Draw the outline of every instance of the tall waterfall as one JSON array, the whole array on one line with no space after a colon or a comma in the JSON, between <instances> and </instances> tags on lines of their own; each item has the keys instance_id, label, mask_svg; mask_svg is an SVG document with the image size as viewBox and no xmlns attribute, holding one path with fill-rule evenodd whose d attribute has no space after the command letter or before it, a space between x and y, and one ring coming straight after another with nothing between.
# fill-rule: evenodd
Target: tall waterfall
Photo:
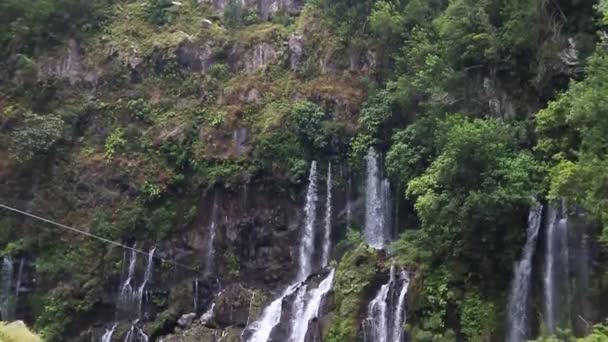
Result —
<instances>
[{"instance_id":1,"label":"tall waterfall","mask_svg":"<svg viewBox=\"0 0 608 342\"><path fill-rule=\"evenodd\" d=\"M217 221L218 199L218 195L215 191L211 213L210 223L209 228L209 235L206 244L206 254L204 262L204 276L207 277L212 274L215 254L214 242L217 230Z\"/></svg>"},{"instance_id":2,"label":"tall waterfall","mask_svg":"<svg viewBox=\"0 0 608 342\"><path fill-rule=\"evenodd\" d=\"M382 179L379 157L375 149L370 148L366 157L367 170L366 183L366 211L364 237L370 246L376 249L383 249L390 240L390 182L386 179Z\"/></svg>"},{"instance_id":3,"label":"tall waterfall","mask_svg":"<svg viewBox=\"0 0 608 342\"><path fill-rule=\"evenodd\" d=\"M309 176L309 182L306 197L304 230L301 238L299 254L299 269L297 278L298 282L304 280L312 271L313 266L312 262L314 250L314 241L318 195L317 193L318 189L317 181L318 183L317 161L312 161Z\"/></svg>"},{"instance_id":4,"label":"tall waterfall","mask_svg":"<svg viewBox=\"0 0 608 342\"><path fill-rule=\"evenodd\" d=\"M532 270L532 259L536 248L536 244L542 216L542 205L539 203L530 208L527 227L527 237L520 261L514 267L514 279L511 288L508 304L508 321L507 342L521 342L526 340L527 336L527 325L528 303L530 288L530 282Z\"/></svg>"},{"instance_id":5,"label":"tall waterfall","mask_svg":"<svg viewBox=\"0 0 608 342\"><path fill-rule=\"evenodd\" d=\"M324 233L322 250L321 265L323 267L327 266L329 258L331 243L331 236L332 214L332 166L330 161L327 172L326 187L327 190L325 210Z\"/></svg>"},{"instance_id":6,"label":"tall waterfall","mask_svg":"<svg viewBox=\"0 0 608 342\"><path fill-rule=\"evenodd\" d=\"M293 324L290 338L290 342L304 342L307 334L310 321L316 317L317 317L319 309L323 300L332 287L335 271L332 269L325 279L320 283L318 287L310 292L302 311L291 320L296 324Z\"/></svg>"},{"instance_id":7,"label":"tall waterfall","mask_svg":"<svg viewBox=\"0 0 608 342\"><path fill-rule=\"evenodd\" d=\"M308 276L312 274L315 263L315 238L317 225L316 223L318 199L318 179L317 162L313 161L310 168L309 181L306 195L304 227L299 249L299 267L297 276L294 283L287 287L269 306L265 308L260 318L247 329L252 332L248 342L267 342L276 326L281 322L283 303L287 297L293 297L291 317L289 321L290 342L303 342L308 331L309 322L317 316L323 300L333 285L334 271L333 269L321 282L317 288L311 289L304 282ZM325 221L320 265L325 266L329 257L332 209L331 204L331 166L328 171Z\"/></svg>"},{"instance_id":8,"label":"tall waterfall","mask_svg":"<svg viewBox=\"0 0 608 342\"><path fill-rule=\"evenodd\" d=\"M545 309L544 316L546 328L550 335L555 335L557 323L560 317L558 317L566 307L568 303L568 296L569 288L568 284L569 270L568 233L567 225L566 208L564 202L560 205L556 204L549 206L548 215L548 223L546 229L546 245L545 258L544 283L544 291Z\"/></svg>"},{"instance_id":9,"label":"tall waterfall","mask_svg":"<svg viewBox=\"0 0 608 342\"><path fill-rule=\"evenodd\" d=\"M396 278L396 272L394 264L390 270L390 274L389 281L381 287L374 299L368 305L368 315L363 324L363 332L365 342L402 342L404 338L403 335L403 326L405 322L405 301L409 286L409 273L403 269L400 273L399 279ZM394 297L398 292L398 297Z\"/></svg>"},{"instance_id":10,"label":"tall waterfall","mask_svg":"<svg viewBox=\"0 0 608 342\"><path fill-rule=\"evenodd\" d=\"M11 309L12 305L12 295L11 291L13 284L13 277L14 271L12 258L6 255L3 259L1 274L0 295L0 315L1 319L5 321L9 321L13 318Z\"/></svg>"}]
</instances>

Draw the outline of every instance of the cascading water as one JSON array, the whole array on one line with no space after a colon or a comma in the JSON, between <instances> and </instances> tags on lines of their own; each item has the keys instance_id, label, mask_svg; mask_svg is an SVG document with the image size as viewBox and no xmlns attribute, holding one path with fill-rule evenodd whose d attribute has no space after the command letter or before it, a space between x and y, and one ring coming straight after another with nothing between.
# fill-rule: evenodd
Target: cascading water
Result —
<instances>
[{"instance_id":1,"label":"cascading water","mask_svg":"<svg viewBox=\"0 0 608 342\"><path fill-rule=\"evenodd\" d=\"M106 330L103 335L101 339L101 342L111 342L113 334L118 324L116 323L114 324L113 324L111 328L107 329Z\"/></svg>"},{"instance_id":2,"label":"cascading water","mask_svg":"<svg viewBox=\"0 0 608 342\"><path fill-rule=\"evenodd\" d=\"M314 244L316 225L318 194L318 183L317 162L313 161L310 169L308 189L306 195L304 229L300 243L299 256L299 267L297 277L294 283L286 288L263 312L260 319L253 323L248 330L253 332L249 339L250 342L267 342L273 330L281 321L283 301L288 297L293 295L294 299L292 307L292 318L289 322L290 332L290 341L303 341L307 333L309 322L317 315L323 299L330 290L333 283L334 270L330 271L329 275L321 282L317 288L310 290L303 282L313 271L315 248ZM328 171L325 228L322 245L323 247L321 265L325 266L329 256L331 224L331 167Z\"/></svg>"},{"instance_id":3,"label":"cascading water","mask_svg":"<svg viewBox=\"0 0 608 342\"><path fill-rule=\"evenodd\" d=\"M214 196L211 215L209 229L209 236L206 243L206 254L204 262L204 276L207 277L213 272L213 266L215 257L215 253L214 242L217 230L217 218L218 200L218 196L217 191Z\"/></svg>"},{"instance_id":4,"label":"cascading water","mask_svg":"<svg viewBox=\"0 0 608 342\"><path fill-rule=\"evenodd\" d=\"M389 332L387 302L389 292L395 280L395 268L393 264L390 270L390 277L388 282L382 286L373 300L368 304L368 316L363 323L364 327L365 342L388 342Z\"/></svg>"},{"instance_id":5,"label":"cascading water","mask_svg":"<svg viewBox=\"0 0 608 342\"><path fill-rule=\"evenodd\" d=\"M544 274L544 290L545 310L544 314L545 324L548 334L555 335L558 320L563 308L568 304L569 280L569 267L568 236L566 209L565 202L560 204L553 204L549 206L546 233L545 267ZM566 316L564 321L569 320Z\"/></svg>"},{"instance_id":6,"label":"cascading water","mask_svg":"<svg viewBox=\"0 0 608 342\"><path fill-rule=\"evenodd\" d=\"M409 274L406 270L402 270L400 275L401 287L397 303L394 313L393 317L394 317L392 328L392 337L391 341L397 342L401 342L403 339L403 326L405 322L405 300L409 287L410 277L409 279Z\"/></svg>"},{"instance_id":7,"label":"cascading water","mask_svg":"<svg viewBox=\"0 0 608 342\"><path fill-rule=\"evenodd\" d=\"M327 266L329 258L331 243L331 236L332 214L332 166L330 161L329 163L326 184L327 191L326 200L325 213L324 230L324 234L322 250L321 265L323 267Z\"/></svg>"},{"instance_id":8,"label":"cascading water","mask_svg":"<svg viewBox=\"0 0 608 342\"><path fill-rule=\"evenodd\" d=\"M193 312L196 313L197 313L198 309L199 293L199 282L200 282L198 278L195 278L193 282Z\"/></svg>"},{"instance_id":9,"label":"cascading water","mask_svg":"<svg viewBox=\"0 0 608 342\"><path fill-rule=\"evenodd\" d=\"M551 334L555 333L554 310L554 284L553 277L554 279L553 270L554 264L553 260L554 256L554 237L553 239L557 216L557 210L552 204L548 209L548 223L546 227L545 267L543 280L544 284L545 324L548 331Z\"/></svg>"},{"instance_id":10,"label":"cascading water","mask_svg":"<svg viewBox=\"0 0 608 342\"><path fill-rule=\"evenodd\" d=\"M3 258L2 270L1 277L2 282L0 288L0 317L5 321L9 321L12 319L11 308L11 289L13 285L13 275L14 271L13 266L13 260L8 256Z\"/></svg>"},{"instance_id":11,"label":"cascading water","mask_svg":"<svg viewBox=\"0 0 608 342\"><path fill-rule=\"evenodd\" d=\"M364 235L367 242L372 248L379 249L383 249L390 239L390 195L390 183L385 179L381 179L381 171L379 157L376 151L372 148L370 148L366 157L367 170L366 183L366 211Z\"/></svg>"},{"instance_id":12,"label":"cascading water","mask_svg":"<svg viewBox=\"0 0 608 342\"><path fill-rule=\"evenodd\" d=\"M300 243L299 258L299 270L298 272L297 281L303 281L312 271L312 258L314 251L314 242L316 217L318 197L317 193L318 189L317 182L318 180L317 161L312 161L309 176L309 183L306 196L305 215L305 220L304 229Z\"/></svg>"},{"instance_id":13,"label":"cascading water","mask_svg":"<svg viewBox=\"0 0 608 342\"><path fill-rule=\"evenodd\" d=\"M302 311L298 316L294 316L292 320L295 324L292 325L292 331L290 339L290 342L304 342L308 331L309 322L313 319L318 316L319 309L323 300L332 287L335 271L332 269L325 279L321 282L317 288L311 291L308 295L308 299Z\"/></svg>"},{"instance_id":14,"label":"cascading water","mask_svg":"<svg viewBox=\"0 0 608 342\"><path fill-rule=\"evenodd\" d=\"M542 216L542 205L538 203L530 209L528 219L526 243L524 247L521 259L514 267L514 279L511 288L508 304L508 321L507 342L521 342L526 340L527 334L527 324L528 302L530 287L530 282L532 271L532 259L536 248L536 244Z\"/></svg>"},{"instance_id":15,"label":"cascading water","mask_svg":"<svg viewBox=\"0 0 608 342\"><path fill-rule=\"evenodd\" d=\"M139 308L137 301L138 296L134 288L135 274L137 258L137 253L134 245L129 255L128 261L128 265L127 276L125 280L122 285L119 293L118 302L119 311L124 314L128 317L133 317L133 314L138 312Z\"/></svg>"},{"instance_id":16,"label":"cascading water","mask_svg":"<svg viewBox=\"0 0 608 342\"><path fill-rule=\"evenodd\" d=\"M282 294L269 305L263 312L260 319L252 324L251 330L254 331L253 335L249 338L249 342L267 342L273 329L280 321L282 310L282 304L285 297L293 294L298 287L299 283L295 283L284 290Z\"/></svg>"},{"instance_id":17,"label":"cascading water","mask_svg":"<svg viewBox=\"0 0 608 342\"><path fill-rule=\"evenodd\" d=\"M143 280L140 286L137 291L138 308L139 308L138 314L138 318L141 318L143 314L143 307L146 287L151 280L152 276L153 268L154 254L156 250L156 246L149 251L148 258Z\"/></svg>"},{"instance_id":18,"label":"cascading water","mask_svg":"<svg viewBox=\"0 0 608 342\"><path fill-rule=\"evenodd\" d=\"M365 342L402 342L404 338L403 335L403 326L405 322L405 301L409 287L410 278L409 273L405 270L401 270L398 280L396 274L395 266L393 265L390 270L390 274L389 281L381 287L374 299L368 305L368 316L363 322L363 333ZM397 297L394 296L398 293Z\"/></svg>"},{"instance_id":19,"label":"cascading water","mask_svg":"<svg viewBox=\"0 0 608 342\"><path fill-rule=\"evenodd\" d=\"M148 342L149 340L148 336L144 333L142 329L138 326L139 320L135 320L137 321L134 321L126 335L125 338L124 342Z\"/></svg>"}]
</instances>

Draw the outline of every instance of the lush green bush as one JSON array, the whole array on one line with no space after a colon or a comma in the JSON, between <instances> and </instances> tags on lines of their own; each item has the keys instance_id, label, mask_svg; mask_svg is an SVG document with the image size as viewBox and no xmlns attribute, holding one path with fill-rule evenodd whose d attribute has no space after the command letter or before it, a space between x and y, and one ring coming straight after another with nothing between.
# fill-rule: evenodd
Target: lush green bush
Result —
<instances>
[{"instance_id":1,"label":"lush green bush","mask_svg":"<svg viewBox=\"0 0 608 342\"><path fill-rule=\"evenodd\" d=\"M11 135L15 150L15 158L21 162L25 162L31 160L34 156L51 151L57 142L63 137L65 126L64 121L60 118L51 114L42 116L29 112L24 114L23 122L13 131Z\"/></svg>"},{"instance_id":2,"label":"lush green bush","mask_svg":"<svg viewBox=\"0 0 608 342\"><path fill-rule=\"evenodd\" d=\"M110 0L92 0L88 1L74 0L5 0L0 3L0 44L5 52L17 52L32 53L35 47L46 47L60 43L67 36L77 36L81 33L90 32L101 28L109 10Z\"/></svg>"},{"instance_id":3,"label":"lush green bush","mask_svg":"<svg viewBox=\"0 0 608 342\"><path fill-rule=\"evenodd\" d=\"M605 227L608 220L608 197L602 189L608 184L608 159L606 155L608 148L608 102L605 95L608 89L608 53L599 50L589 61L587 69L588 77L580 82L573 82L568 91L561 95L537 114L537 130L541 138L536 148L553 161L553 166L550 173L551 190L549 194L551 198L566 197L571 201L581 205ZM603 240L608 241L606 234Z\"/></svg>"}]
</instances>

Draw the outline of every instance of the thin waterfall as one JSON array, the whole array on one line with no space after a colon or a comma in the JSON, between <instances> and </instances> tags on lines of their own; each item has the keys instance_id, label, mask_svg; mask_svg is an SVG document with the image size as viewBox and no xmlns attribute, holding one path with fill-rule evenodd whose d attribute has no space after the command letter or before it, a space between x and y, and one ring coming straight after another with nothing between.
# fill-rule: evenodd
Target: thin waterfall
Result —
<instances>
[{"instance_id":1,"label":"thin waterfall","mask_svg":"<svg viewBox=\"0 0 608 342\"><path fill-rule=\"evenodd\" d=\"M532 259L535 252L538 235L542 217L542 212L543 206L539 203L530 208L527 226L527 237L520 261L514 267L514 279L512 283L508 304L508 321L507 342L521 342L526 340L527 336L527 324L528 304L530 288L530 282L532 271Z\"/></svg>"},{"instance_id":2,"label":"thin waterfall","mask_svg":"<svg viewBox=\"0 0 608 342\"><path fill-rule=\"evenodd\" d=\"M403 342L403 326L405 322L405 300L409 287L410 278L409 277L409 273L405 270L402 269L400 276L401 288L399 294L398 300L393 314L392 335L391 333L392 339L389 341L399 342Z\"/></svg>"},{"instance_id":3,"label":"thin waterfall","mask_svg":"<svg viewBox=\"0 0 608 342\"><path fill-rule=\"evenodd\" d=\"M2 320L6 321L10 321L12 319L11 308L11 289L13 285L13 275L14 271L13 266L13 261L10 256L5 256L3 260L1 278L2 283L0 285L0 312Z\"/></svg>"},{"instance_id":4,"label":"thin waterfall","mask_svg":"<svg viewBox=\"0 0 608 342\"><path fill-rule=\"evenodd\" d=\"M366 183L366 211L364 235L367 242L372 248L379 249L383 249L390 239L389 235L390 229L390 184L387 179L382 179L379 157L375 149L370 148L366 157L366 166L367 170Z\"/></svg>"},{"instance_id":5,"label":"thin waterfall","mask_svg":"<svg viewBox=\"0 0 608 342\"><path fill-rule=\"evenodd\" d=\"M314 241L318 195L317 193L318 189L317 181L318 183L317 161L312 161L309 176L309 182L306 196L305 215L305 224L300 244L299 259L299 269L297 278L298 282L304 280L312 271L312 258L314 251Z\"/></svg>"},{"instance_id":6,"label":"thin waterfall","mask_svg":"<svg viewBox=\"0 0 608 342\"><path fill-rule=\"evenodd\" d=\"M101 342L111 342L113 334L118 324L116 323L114 323L111 328L107 329L106 330L101 338Z\"/></svg>"},{"instance_id":7,"label":"thin waterfall","mask_svg":"<svg viewBox=\"0 0 608 342\"><path fill-rule=\"evenodd\" d=\"M318 287L310 292L304 308L301 315L294 317L296 324L292 326L292 333L290 338L290 342L304 342L307 334L310 321L318 316L319 310L323 301L327 294L332 288L335 271L333 268L325 279L320 283Z\"/></svg>"},{"instance_id":8,"label":"thin waterfall","mask_svg":"<svg viewBox=\"0 0 608 342\"><path fill-rule=\"evenodd\" d=\"M128 317L133 317L133 314L138 312L139 309L138 300L137 301L138 295L135 289L134 290L135 274L137 258L137 253L134 244L129 255L128 261L128 265L127 278L123 283L120 290L119 295L118 301L119 309L125 313L126 313Z\"/></svg>"},{"instance_id":9,"label":"thin waterfall","mask_svg":"<svg viewBox=\"0 0 608 342\"><path fill-rule=\"evenodd\" d=\"M146 286L152 278L153 267L154 255L156 248L155 246L149 251L147 263L144 275L144 278L137 292L137 296L139 311L138 318L142 318L143 312L144 297L145 293Z\"/></svg>"},{"instance_id":10,"label":"thin waterfall","mask_svg":"<svg viewBox=\"0 0 608 342\"><path fill-rule=\"evenodd\" d=\"M309 176L309 182L306 195L304 231L300 240L299 257L299 267L297 277L294 283L286 288L277 299L274 300L269 306L265 308L259 320L255 321L248 330L253 331L253 333L249 339L250 342L267 342L275 326L280 323L283 301L286 297L291 295L300 288L301 284L312 272L314 252L314 243L318 194L317 196L318 184L317 161L312 161ZM294 304L299 306L299 303Z\"/></svg>"},{"instance_id":11,"label":"thin waterfall","mask_svg":"<svg viewBox=\"0 0 608 342\"><path fill-rule=\"evenodd\" d=\"M193 282L193 312L196 313L197 313L198 309L199 291L199 279L197 278L195 278Z\"/></svg>"},{"instance_id":12,"label":"thin waterfall","mask_svg":"<svg viewBox=\"0 0 608 342\"><path fill-rule=\"evenodd\" d=\"M389 292L395 281L395 266L393 265L390 270L390 277L388 282L382 286L373 300L368 304L368 315L363 323L365 342L389 342L389 322L388 305L387 301Z\"/></svg>"},{"instance_id":13,"label":"thin waterfall","mask_svg":"<svg viewBox=\"0 0 608 342\"><path fill-rule=\"evenodd\" d=\"M556 226L557 217L558 213L558 209L553 204L548 207L548 217L545 235L546 240L545 253L545 267L543 276L545 309L544 316L546 329L552 336L555 332L555 316L554 293L554 251L555 247L554 240L554 233Z\"/></svg>"},{"instance_id":14,"label":"thin waterfall","mask_svg":"<svg viewBox=\"0 0 608 342\"><path fill-rule=\"evenodd\" d=\"M570 329L571 325L570 286L569 253L568 219L566 211L566 206L564 201L562 201L559 220L558 220L554 236L556 248L555 252L558 258L553 261L557 264L554 268L554 296L555 324L563 329Z\"/></svg>"},{"instance_id":15,"label":"thin waterfall","mask_svg":"<svg viewBox=\"0 0 608 342\"><path fill-rule=\"evenodd\" d=\"M330 161L329 163L326 182L326 187L327 191L326 198L325 214L324 227L324 236L323 241L321 263L321 267L326 267L328 263L329 259L331 240L332 211L332 166Z\"/></svg>"},{"instance_id":16,"label":"thin waterfall","mask_svg":"<svg viewBox=\"0 0 608 342\"><path fill-rule=\"evenodd\" d=\"M214 242L217 230L217 224L218 196L217 191L214 194L214 195L209 228L209 235L206 244L206 255L204 263L204 276L207 277L213 272L214 261L215 257L215 251Z\"/></svg>"}]
</instances>

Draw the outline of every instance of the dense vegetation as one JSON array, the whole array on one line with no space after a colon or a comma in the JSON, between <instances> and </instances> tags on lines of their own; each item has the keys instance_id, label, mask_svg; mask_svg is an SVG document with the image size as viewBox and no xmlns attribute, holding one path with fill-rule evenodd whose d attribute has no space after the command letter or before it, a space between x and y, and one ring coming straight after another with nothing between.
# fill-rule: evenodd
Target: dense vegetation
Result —
<instances>
[{"instance_id":1,"label":"dense vegetation","mask_svg":"<svg viewBox=\"0 0 608 342\"><path fill-rule=\"evenodd\" d=\"M603 29L608 25L608 4L593 1L497 0L309 0L298 17L280 11L266 20L255 8L242 8L239 1L229 1L221 14L195 1L134 0L117 2L100 0L7 0L0 2L0 149L1 203L34 207L40 215L86 227L102 237L126 242L167 240L196 220L196 205L200 192L219 187L233 190L252 180L294 199L302 188L311 159L330 160L347 165L356 174L362 174L365 154L370 146L386 154L386 166L402 218L391 258L416 271L407 325L414 341L496 341L501 337L512 267L525 240L525 220L531 201L567 198L570 208L583 208L598 231L598 274L605 272L608 212L608 52ZM120 252L93 242L70 243L75 239L2 212L0 216L0 255L36 257L37 291L30 297L28 320L49 342L77 332L107 301L103 294L120 275ZM329 341L348 341L357 333L358 311L374 275L390 263L380 261L349 232L348 250L337 267L336 316L329 333ZM252 73L233 60L249 58L244 51L262 42L282 48L295 31L306 34L300 68L290 68L287 53ZM61 74L53 61L74 40L94 68ZM211 66L192 66L178 49L196 41L213 49ZM247 146L228 147L239 128L247 129ZM606 341L606 328L598 325L593 334L581 341ZM227 251L223 260L237 278L239 261ZM594 282L594 298L605 298L607 289L600 280ZM208 28L200 28L204 18L212 18ZM356 63L347 57L355 50Z\"/></svg>"}]
</instances>

